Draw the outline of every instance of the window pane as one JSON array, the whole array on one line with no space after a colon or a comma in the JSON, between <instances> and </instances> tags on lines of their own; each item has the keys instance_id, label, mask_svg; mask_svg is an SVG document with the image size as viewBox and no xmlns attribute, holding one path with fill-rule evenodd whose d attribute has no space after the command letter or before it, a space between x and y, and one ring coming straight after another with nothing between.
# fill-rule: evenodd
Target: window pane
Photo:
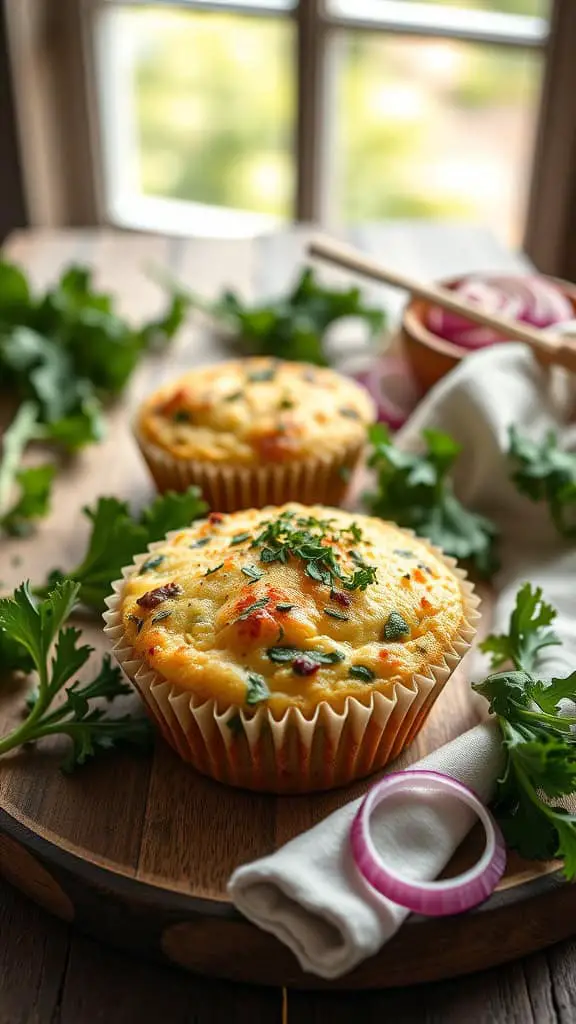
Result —
<instances>
[{"instance_id":1,"label":"window pane","mask_svg":"<svg viewBox=\"0 0 576 1024\"><path fill-rule=\"evenodd\" d=\"M530 167L541 74L541 57L537 52L512 50L456 41L403 39L353 32L342 34L334 41L337 86L332 117L334 131L330 221L348 223L391 217L451 218L485 223L508 242L520 242Z\"/></svg>"},{"instance_id":2,"label":"window pane","mask_svg":"<svg viewBox=\"0 0 576 1024\"><path fill-rule=\"evenodd\" d=\"M550 9L550 0L403 0L409 3L417 2L434 3L440 3L445 6L475 9L514 14L533 15L548 17Z\"/></svg>"},{"instance_id":3,"label":"window pane","mask_svg":"<svg viewBox=\"0 0 576 1024\"><path fill-rule=\"evenodd\" d=\"M103 88L104 134L107 145L109 189L113 197L153 196L201 203L204 223L212 212L221 226L224 210L247 211L282 219L292 214L294 179L292 140L294 128L294 87L292 77L292 23L281 18L262 18L226 13L127 8L106 12L100 46Z\"/></svg>"}]
</instances>

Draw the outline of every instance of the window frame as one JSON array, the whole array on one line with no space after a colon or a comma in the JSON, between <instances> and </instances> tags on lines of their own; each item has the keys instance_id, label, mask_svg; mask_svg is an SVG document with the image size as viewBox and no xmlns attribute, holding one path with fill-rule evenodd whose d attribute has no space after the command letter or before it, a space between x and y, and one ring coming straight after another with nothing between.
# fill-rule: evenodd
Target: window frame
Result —
<instances>
[{"instance_id":1,"label":"window frame","mask_svg":"<svg viewBox=\"0 0 576 1024\"><path fill-rule=\"evenodd\" d=\"M569 263L576 277L576 242L571 256L567 227L576 224L576 187L573 183L576 160L576 64L570 54L576 44L576 6L572 0L554 0L549 39L545 42L536 32L534 19L507 14L506 31L487 31L478 23L469 30L447 31L446 25L420 24L404 16L396 0L381 0L385 16L375 22L366 17L329 13L324 0L301 0L293 9L267 8L254 0L232 2L197 0L155 0L171 6L205 10L223 10L293 19L296 29L297 96L295 138L296 179L294 221L309 223L324 220L322 183L326 178L327 141L331 127L324 116L330 72L329 50L332 34L345 30L393 33L414 37L446 37L509 47L544 48L546 68L531 181L525 243L528 252L542 270L562 275ZM109 223L104 186L104 161L99 120L94 39L95 19L106 0L4 0L9 40L29 222L40 225L99 225ZM154 0L116 0L120 5L147 4ZM511 31L517 17L531 31Z\"/></svg>"}]
</instances>

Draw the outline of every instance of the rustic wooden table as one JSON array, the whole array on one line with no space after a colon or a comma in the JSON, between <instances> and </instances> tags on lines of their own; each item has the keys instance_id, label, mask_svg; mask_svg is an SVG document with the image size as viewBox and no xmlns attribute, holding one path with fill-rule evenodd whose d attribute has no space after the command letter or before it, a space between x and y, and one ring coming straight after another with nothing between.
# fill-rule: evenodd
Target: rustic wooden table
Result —
<instances>
[{"instance_id":1,"label":"rustic wooden table","mask_svg":"<svg viewBox=\"0 0 576 1024\"><path fill-rule=\"evenodd\" d=\"M576 1020L576 998L572 982L576 953L576 942L569 942L499 969L432 985L378 992L325 994L261 989L208 980L136 960L85 937L51 917L0 880L0 1024L136 1024L169 1019L171 1024L235 1022L312 1022L327 1018L336 1024L360 1017L365 1021L420 1022L502 1022L567 1024ZM165 266L201 294L212 298L225 284L237 287L247 296L267 296L286 286L303 254L307 231L296 230L257 240L221 241L171 239L105 232L27 232L12 236L6 248L7 255L23 264L38 287L46 286L69 261L93 263L97 284L117 292L123 313L135 318L151 315L161 304L161 294L145 274L151 264ZM515 271L524 265L481 230L396 223L392 225L372 225L347 235L351 241L407 271L430 278L477 269ZM186 331L186 349L193 342L200 361L214 358L215 341L192 324ZM377 288L369 288L371 295L398 311L402 297ZM171 368L177 372L181 359L178 343L172 355Z\"/></svg>"}]
</instances>

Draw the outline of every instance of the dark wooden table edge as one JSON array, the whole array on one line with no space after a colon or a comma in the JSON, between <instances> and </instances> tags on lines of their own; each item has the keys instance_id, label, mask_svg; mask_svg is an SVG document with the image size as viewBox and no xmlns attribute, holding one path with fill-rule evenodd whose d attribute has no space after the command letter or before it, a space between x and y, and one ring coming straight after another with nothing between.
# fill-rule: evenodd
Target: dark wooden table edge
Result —
<instances>
[{"instance_id":1,"label":"dark wooden table edge","mask_svg":"<svg viewBox=\"0 0 576 1024\"><path fill-rule=\"evenodd\" d=\"M443 979L492 967L545 947L576 933L576 886L568 884L559 870L495 894L485 904L466 915L443 919L442 935L427 943L427 932L431 925L437 930L439 923L412 915L396 936L377 954L343 978L330 982L301 970L291 952L275 938L246 920L231 903L169 890L87 860L48 841L0 807L0 831L39 862L69 898L74 909L74 921L79 930L147 958L178 964L196 973L261 985L280 985L298 989L333 989L388 988ZM488 916L493 917L494 939L487 956L473 940L475 926ZM518 931L516 904L523 903L522 928ZM467 932L473 934L464 959L460 959ZM414 974L414 951L420 950L418 974ZM13 876L9 879L27 892L25 880L21 886ZM173 944L163 941L168 934L175 936Z\"/></svg>"}]
</instances>

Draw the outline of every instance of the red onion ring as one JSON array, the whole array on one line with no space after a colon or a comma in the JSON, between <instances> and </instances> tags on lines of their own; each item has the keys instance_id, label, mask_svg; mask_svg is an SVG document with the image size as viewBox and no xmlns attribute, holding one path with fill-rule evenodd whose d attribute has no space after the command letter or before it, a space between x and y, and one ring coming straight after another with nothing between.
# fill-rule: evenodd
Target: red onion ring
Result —
<instances>
[{"instance_id":1,"label":"red onion ring","mask_svg":"<svg viewBox=\"0 0 576 1024\"><path fill-rule=\"evenodd\" d=\"M520 276L499 275L482 277L471 275L448 287L456 294L469 303L489 313L498 314L508 319L529 324L542 330L574 318L572 303L556 282L545 277L533 274ZM426 327L436 335L461 347L473 350L507 340L490 328L472 323L461 316L437 306L431 306L426 313Z\"/></svg>"},{"instance_id":2,"label":"red onion ring","mask_svg":"<svg viewBox=\"0 0 576 1024\"><path fill-rule=\"evenodd\" d=\"M371 887L389 900L412 911L428 916L443 916L466 911L484 901L494 890L504 871L506 860L506 850L502 834L492 815L472 790L448 776L432 771L411 769L386 776L367 793L352 823L350 837L353 856L358 870ZM405 790L413 793L419 781L425 781L435 789L455 795L475 811L484 826L486 837L486 845L483 853L475 865L457 877L429 882L406 881L384 865L373 842L370 830L370 819L374 810L392 793Z\"/></svg>"}]
</instances>

